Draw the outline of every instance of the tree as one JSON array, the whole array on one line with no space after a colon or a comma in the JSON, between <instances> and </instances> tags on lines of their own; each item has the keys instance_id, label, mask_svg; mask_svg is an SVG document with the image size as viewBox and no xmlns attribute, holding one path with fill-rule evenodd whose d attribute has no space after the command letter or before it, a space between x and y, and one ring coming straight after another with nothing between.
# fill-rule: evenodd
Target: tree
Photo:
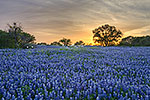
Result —
<instances>
[{"instance_id":1,"label":"tree","mask_svg":"<svg viewBox=\"0 0 150 100\"><path fill-rule=\"evenodd\" d=\"M63 45L59 42L55 41L50 44L51 45L61 46Z\"/></svg>"},{"instance_id":2,"label":"tree","mask_svg":"<svg viewBox=\"0 0 150 100\"><path fill-rule=\"evenodd\" d=\"M98 43L102 46L108 46L115 45L122 36L123 35L121 31L116 29L116 27L115 26L111 26L107 24L106 25L102 25L102 26L97 28L94 30L93 31L93 35L94 33L93 39L95 43Z\"/></svg>"},{"instance_id":3,"label":"tree","mask_svg":"<svg viewBox=\"0 0 150 100\"><path fill-rule=\"evenodd\" d=\"M141 39L139 44L142 46L142 45L146 46L150 46L150 36L148 34L147 36L143 36L142 39Z\"/></svg>"},{"instance_id":4,"label":"tree","mask_svg":"<svg viewBox=\"0 0 150 100\"><path fill-rule=\"evenodd\" d=\"M35 41L35 37L32 35L28 33L24 32L23 31L21 24L15 23L13 23L13 25L8 24L9 29L8 30L9 35L11 39L15 41L15 48L17 48L21 47L22 48L25 44L32 43Z\"/></svg>"},{"instance_id":5,"label":"tree","mask_svg":"<svg viewBox=\"0 0 150 100\"><path fill-rule=\"evenodd\" d=\"M80 40L81 41L77 41L74 45L85 45L85 43L84 42Z\"/></svg>"},{"instance_id":6,"label":"tree","mask_svg":"<svg viewBox=\"0 0 150 100\"><path fill-rule=\"evenodd\" d=\"M126 37L121 40L119 45L122 46L131 46L132 45L132 41L136 38L132 36L127 36L129 37Z\"/></svg>"},{"instance_id":7,"label":"tree","mask_svg":"<svg viewBox=\"0 0 150 100\"><path fill-rule=\"evenodd\" d=\"M135 46L150 46L150 36L144 36L140 37L134 37L136 38L132 41L132 45Z\"/></svg>"},{"instance_id":8,"label":"tree","mask_svg":"<svg viewBox=\"0 0 150 100\"><path fill-rule=\"evenodd\" d=\"M146 36L138 37L129 36L124 38L123 38L119 45L122 46L150 46L150 36Z\"/></svg>"},{"instance_id":9,"label":"tree","mask_svg":"<svg viewBox=\"0 0 150 100\"><path fill-rule=\"evenodd\" d=\"M61 43L65 46L70 46L71 44L71 40L69 39L64 38L59 41Z\"/></svg>"},{"instance_id":10,"label":"tree","mask_svg":"<svg viewBox=\"0 0 150 100\"><path fill-rule=\"evenodd\" d=\"M19 35L21 35L20 46L21 47L22 47L27 44L32 43L33 45L35 40L36 40L34 36L28 33L24 32L23 32Z\"/></svg>"},{"instance_id":11,"label":"tree","mask_svg":"<svg viewBox=\"0 0 150 100\"><path fill-rule=\"evenodd\" d=\"M41 42L41 43L36 44L38 45L49 45L47 43Z\"/></svg>"},{"instance_id":12,"label":"tree","mask_svg":"<svg viewBox=\"0 0 150 100\"><path fill-rule=\"evenodd\" d=\"M8 30L9 34L11 37L11 38L15 40L15 48L18 48L19 47L19 43L21 39L20 33L21 35L22 29L21 24L18 24L14 22L13 25L8 24L9 29Z\"/></svg>"},{"instance_id":13,"label":"tree","mask_svg":"<svg viewBox=\"0 0 150 100\"><path fill-rule=\"evenodd\" d=\"M10 38L9 33L8 33L4 31L0 30L0 48L14 48L15 46L15 41L14 40Z\"/></svg>"}]
</instances>

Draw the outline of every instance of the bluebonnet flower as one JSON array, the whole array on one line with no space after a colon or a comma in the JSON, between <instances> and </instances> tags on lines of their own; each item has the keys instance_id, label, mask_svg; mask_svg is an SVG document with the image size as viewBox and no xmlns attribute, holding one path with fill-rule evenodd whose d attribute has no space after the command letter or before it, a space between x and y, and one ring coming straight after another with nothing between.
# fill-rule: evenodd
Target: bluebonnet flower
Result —
<instances>
[{"instance_id":1,"label":"bluebonnet flower","mask_svg":"<svg viewBox=\"0 0 150 100\"><path fill-rule=\"evenodd\" d=\"M61 99L63 100L67 98L70 99L87 99L89 100L93 98L99 100L104 99L120 99L129 100L134 99L149 100L149 96L150 94L149 89L150 77L149 79L150 56L148 56L150 51L150 47L131 47L113 47L105 48L104 47L91 49L92 48L84 48L76 50L71 49L67 49L53 48L49 49L47 48L43 49L41 48L30 50L1 49L0 52L0 99L15 99L19 100L24 99L34 100L45 99Z\"/></svg>"}]
</instances>

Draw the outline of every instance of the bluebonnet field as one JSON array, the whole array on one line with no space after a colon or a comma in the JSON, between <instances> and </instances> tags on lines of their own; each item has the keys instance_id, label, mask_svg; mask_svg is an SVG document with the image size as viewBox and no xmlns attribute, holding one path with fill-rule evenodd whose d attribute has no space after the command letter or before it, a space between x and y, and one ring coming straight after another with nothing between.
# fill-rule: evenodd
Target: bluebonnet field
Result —
<instances>
[{"instance_id":1,"label":"bluebonnet field","mask_svg":"<svg viewBox=\"0 0 150 100\"><path fill-rule=\"evenodd\" d=\"M28 49L24 50L6 49L1 49L0 52L0 99L3 100L39 100L48 100L52 99L57 100L113 100L117 99L124 100L138 100L136 99L145 100L150 100L150 47L88 47L86 48L60 48Z\"/></svg>"}]
</instances>

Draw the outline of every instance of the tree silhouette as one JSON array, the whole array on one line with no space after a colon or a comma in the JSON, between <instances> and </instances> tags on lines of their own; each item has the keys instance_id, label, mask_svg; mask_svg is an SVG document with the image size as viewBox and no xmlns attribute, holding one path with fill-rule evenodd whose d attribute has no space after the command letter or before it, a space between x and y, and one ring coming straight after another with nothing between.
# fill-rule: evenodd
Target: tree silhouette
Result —
<instances>
[{"instance_id":1,"label":"tree silhouette","mask_svg":"<svg viewBox=\"0 0 150 100\"><path fill-rule=\"evenodd\" d=\"M47 43L41 42L41 43L36 44L38 45L49 45Z\"/></svg>"},{"instance_id":2,"label":"tree silhouette","mask_svg":"<svg viewBox=\"0 0 150 100\"><path fill-rule=\"evenodd\" d=\"M77 41L74 45L85 45L85 43L84 42L80 40L81 41Z\"/></svg>"},{"instance_id":3,"label":"tree silhouette","mask_svg":"<svg viewBox=\"0 0 150 100\"><path fill-rule=\"evenodd\" d=\"M50 44L51 45L62 46L60 43L60 42L55 41Z\"/></svg>"},{"instance_id":4,"label":"tree silhouette","mask_svg":"<svg viewBox=\"0 0 150 100\"><path fill-rule=\"evenodd\" d=\"M71 40L69 39L64 38L59 41L61 43L65 46L70 46L71 44Z\"/></svg>"},{"instance_id":5,"label":"tree silhouette","mask_svg":"<svg viewBox=\"0 0 150 100\"><path fill-rule=\"evenodd\" d=\"M102 25L102 26L97 28L94 30L93 31L93 35L94 33L93 39L95 43L98 43L102 46L107 46L114 45L117 41L118 43L118 41L122 36L123 35L121 31L116 29L116 27L115 26L111 26L107 24L106 25Z\"/></svg>"},{"instance_id":6,"label":"tree silhouette","mask_svg":"<svg viewBox=\"0 0 150 100\"><path fill-rule=\"evenodd\" d=\"M9 29L8 30L9 34L11 37L11 38L15 40L15 48L18 48L19 47L19 43L21 39L21 35L22 29L21 25L14 22L13 25L8 24Z\"/></svg>"}]
</instances>

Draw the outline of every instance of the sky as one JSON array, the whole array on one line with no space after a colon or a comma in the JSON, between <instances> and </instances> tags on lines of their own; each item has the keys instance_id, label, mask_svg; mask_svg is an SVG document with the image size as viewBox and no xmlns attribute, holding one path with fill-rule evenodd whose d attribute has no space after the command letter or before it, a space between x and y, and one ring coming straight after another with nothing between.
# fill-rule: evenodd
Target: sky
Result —
<instances>
[{"instance_id":1,"label":"sky","mask_svg":"<svg viewBox=\"0 0 150 100\"><path fill-rule=\"evenodd\" d=\"M0 29L5 30L7 29L7 23L12 24L10 23L16 22L21 23L25 32L28 32L36 37L36 42L45 42L49 44L54 41L58 41L63 38L67 38L71 39L73 43L77 41L82 40L87 43L92 43L92 39L93 35L92 30L93 30L98 27L105 24L109 24L113 26L116 26L116 28L121 30L124 35L124 37L129 35L136 36L150 35L150 0L0 0Z\"/></svg>"}]
</instances>

